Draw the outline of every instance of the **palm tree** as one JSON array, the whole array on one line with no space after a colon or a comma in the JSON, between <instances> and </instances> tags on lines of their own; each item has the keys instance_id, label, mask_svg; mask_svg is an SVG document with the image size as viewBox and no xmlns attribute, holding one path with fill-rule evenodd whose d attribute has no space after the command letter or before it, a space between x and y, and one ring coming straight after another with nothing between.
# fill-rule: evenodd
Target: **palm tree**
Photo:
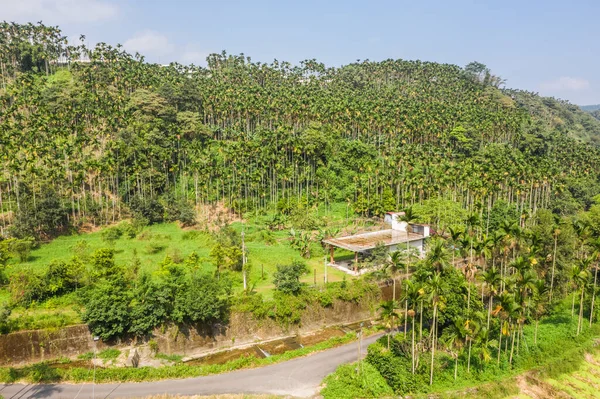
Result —
<instances>
[{"instance_id":1,"label":"palm tree","mask_svg":"<svg viewBox=\"0 0 600 399\"><path fill-rule=\"evenodd\" d=\"M405 268L406 264L403 258L403 255L401 251L393 251L390 255L385 264L385 268L391 276L393 280L393 300L396 301L396 277L398 273L404 268Z\"/></svg>"},{"instance_id":2,"label":"palm tree","mask_svg":"<svg viewBox=\"0 0 600 399\"><path fill-rule=\"evenodd\" d=\"M433 309L433 313L431 326L431 358L430 381L430 385L434 384L433 383L433 378L434 362L436 342L437 330L437 317L438 307L441 297L440 297L442 290L442 278L440 273L436 272L429 279L427 283L429 294L429 298L431 302Z\"/></svg>"},{"instance_id":3,"label":"palm tree","mask_svg":"<svg viewBox=\"0 0 600 399\"><path fill-rule=\"evenodd\" d=\"M555 272L556 259L557 253L557 247L558 237L561 231L560 230L556 225L553 230L554 245L553 250L552 261L551 278L549 296L549 300L552 304Z\"/></svg>"},{"instance_id":4,"label":"palm tree","mask_svg":"<svg viewBox=\"0 0 600 399\"><path fill-rule=\"evenodd\" d=\"M447 335L445 340L445 344L451 352L452 356L453 356L455 361L454 374L454 380L457 381L458 359L462 352L464 347L467 340L468 332L465 327L465 320L458 316L448 328Z\"/></svg>"},{"instance_id":5,"label":"palm tree","mask_svg":"<svg viewBox=\"0 0 600 399\"><path fill-rule=\"evenodd\" d=\"M449 229L452 252L452 264L454 267L455 263L455 256L457 247L457 243L458 245L460 239L464 233L463 230L455 229L454 230L451 226Z\"/></svg>"},{"instance_id":6,"label":"palm tree","mask_svg":"<svg viewBox=\"0 0 600 399\"><path fill-rule=\"evenodd\" d=\"M590 243L594 250L592 257L594 261L592 264L594 271L594 280L592 290L592 295L591 302L589 323L590 327L592 326L594 311L595 300L597 285L598 263L600 259L600 238L594 238Z\"/></svg>"},{"instance_id":7,"label":"palm tree","mask_svg":"<svg viewBox=\"0 0 600 399\"><path fill-rule=\"evenodd\" d=\"M489 296L488 303L487 328L489 329L494 296L498 293L497 286L500 281L500 276L499 271L494 266L487 270L488 271L483 272L481 277L485 286L488 288L488 294Z\"/></svg>"},{"instance_id":8,"label":"palm tree","mask_svg":"<svg viewBox=\"0 0 600 399\"><path fill-rule=\"evenodd\" d=\"M536 287L533 294L532 299L532 307L534 314L535 321L534 340L534 344L537 344L537 337L539 321L540 318L544 313L546 309L546 305L548 300L548 287L543 279L540 279L535 282Z\"/></svg>"},{"instance_id":9,"label":"palm tree","mask_svg":"<svg viewBox=\"0 0 600 399\"><path fill-rule=\"evenodd\" d=\"M583 311L583 306L585 289L589 279L589 272L588 268L591 263L592 259L590 258L584 258L579 261L577 265L573 266L571 273L571 277L575 288L581 291L580 297L579 312L577 330L577 335L579 335L581 330L582 325ZM575 294L573 297L573 304L572 313L573 315L574 301Z\"/></svg>"},{"instance_id":10,"label":"palm tree","mask_svg":"<svg viewBox=\"0 0 600 399\"><path fill-rule=\"evenodd\" d=\"M380 304L379 308L380 312L380 318L384 323L388 331L387 336L387 349L390 350L390 339L391 335L394 325L394 321L398 316L396 310L398 307L396 301L390 300L392 301L384 301Z\"/></svg>"},{"instance_id":11,"label":"palm tree","mask_svg":"<svg viewBox=\"0 0 600 399\"><path fill-rule=\"evenodd\" d=\"M448 254L445 246L442 240L438 239L432 239L429 243L429 247L425 261L429 266L436 270L436 272L441 273L449 264L448 258Z\"/></svg>"}]
</instances>

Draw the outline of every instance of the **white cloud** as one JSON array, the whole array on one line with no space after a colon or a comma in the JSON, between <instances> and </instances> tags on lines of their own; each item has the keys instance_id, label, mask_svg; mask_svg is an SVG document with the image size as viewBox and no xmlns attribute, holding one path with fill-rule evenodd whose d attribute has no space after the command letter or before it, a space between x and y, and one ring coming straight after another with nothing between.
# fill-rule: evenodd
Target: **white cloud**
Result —
<instances>
[{"instance_id":1,"label":"white cloud","mask_svg":"<svg viewBox=\"0 0 600 399\"><path fill-rule=\"evenodd\" d=\"M138 52L145 56L156 57L160 57L168 55L172 53L175 47L171 44L166 36L156 31L147 30L145 31L136 33L133 37L127 40L123 43L123 47L129 52L133 53Z\"/></svg>"},{"instance_id":2,"label":"white cloud","mask_svg":"<svg viewBox=\"0 0 600 399\"><path fill-rule=\"evenodd\" d=\"M183 52L180 58L180 62L184 64L191 64L200 65L206 63L206 59L209 54L208 52L204 52L192 50Z\"/></svg>"},{"instance_id":3,"label":"white cloud","mask_svg":"<svg viewBox=\"0 0 600 399\"><path fill-rule=\"evenodd\" d=\"M86 23L109 20L117 16L119 11L119 7L104 0L0 0L0 20L20 22L35 22L41 20L47 24L82 23Z\"/></svg>"},{"instance_id":4,"label":"white cloud","mask_svg":"<svg viewBox=\"0 0 600 399\"><path fill-rule=\"evenodd\" d=\"M539 85L542 90L555 91L581 91L586 89L590 87L590 82L586 79L575 77L561 77L551 81L544 82Z\"/></svg>"}]
</instances>

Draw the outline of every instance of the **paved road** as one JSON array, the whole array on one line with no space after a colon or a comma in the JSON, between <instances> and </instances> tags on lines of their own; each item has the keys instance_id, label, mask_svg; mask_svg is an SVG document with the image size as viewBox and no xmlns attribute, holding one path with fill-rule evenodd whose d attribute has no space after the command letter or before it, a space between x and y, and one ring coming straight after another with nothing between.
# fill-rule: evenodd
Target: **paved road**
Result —
<instances>
[{"instance_id":1,"label":"paved road","mask_svg":"<svg viewBox=\"0 0 600 399\"><path fill-rule=\"evenodd\" d=\"M242 370L217 375L177 380L168 380L144 383L86 384L42 384L36 385L14 384L0 384L0 395L7 399L43 398L52 399L126 398L142 397L154 394L205 395L236 393L276 394L303 397L309 397L315 394L323 378L334 370L341 364L354 361L357 357L358 347L357 342L348 344L311 355L281 363L254 369ZM365 356L367 346L375 341L382 333L363 339L362 355Z\"/></svg>"}]
</instances>

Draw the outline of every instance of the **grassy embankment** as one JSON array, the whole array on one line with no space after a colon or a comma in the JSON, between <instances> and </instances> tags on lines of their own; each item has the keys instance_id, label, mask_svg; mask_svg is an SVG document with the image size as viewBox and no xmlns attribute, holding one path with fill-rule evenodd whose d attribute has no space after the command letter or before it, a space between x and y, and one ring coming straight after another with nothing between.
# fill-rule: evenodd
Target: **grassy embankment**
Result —
<instances>
[{"instance_id":1,"label":"grassy embankment","mask_svg":"<svg viewBox=\"0 0 600 399\"><path fill-rule=\"evenodd\" d=\"M253 368L278 363L292 359L339 346L357 340L356 333L348 333L344 336L331 338L317 344L263 358L258 358L254 356L245 356L222 364L204 365L187 365L183 363L156 368L152 367L128 368L118 367L96 368L95 379L96 383L107 382L120 382L131 381L135 382L185 378L216 374L247 368ZM92 382L91 365L87 367L69 367L69 359L62 359L54 362L43 362L28 366L16 368L8 367L0 368L0 382L11 383L20 381L30 383L53 382ZM371 335L379 330L376 328L362 330L366 336Z\"/></svg>"}]
</instances>

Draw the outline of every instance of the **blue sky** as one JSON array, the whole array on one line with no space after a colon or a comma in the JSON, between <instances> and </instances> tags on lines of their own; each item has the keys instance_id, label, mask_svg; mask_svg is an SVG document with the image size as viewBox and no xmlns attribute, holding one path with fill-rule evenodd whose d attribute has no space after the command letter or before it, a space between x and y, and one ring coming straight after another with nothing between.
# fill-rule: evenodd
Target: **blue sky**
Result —
<instances>
[{"instance_id":1,"label":"blue sky","mask_svg":"<svg viewBox=\"0 0 600 399\"><path fill-rule=\"evenodd\" d=\"M151 61L165 63L172 61L203 64L207 54L223 50L237 54L242 52L256 61L269 62L275 59L293 62L313 58L333 67L361 59L380 60L390 58L417 59L463 65L474 60L484 63L495 73L507 79L507 86L525 89L565 99L577 104L600 103L600 48L598 40L600 36L600 2L591 0L519 0L471 0L371 1L305 0L301 2L258 0L252 1L116 0L0 0L0 20L23 22L41 20L48 24L61 26L66 35L74 39L85 33L89 45L101 41L113 44L122 43L130 52L138 51Z\"/></svg>"}]
</instances>

